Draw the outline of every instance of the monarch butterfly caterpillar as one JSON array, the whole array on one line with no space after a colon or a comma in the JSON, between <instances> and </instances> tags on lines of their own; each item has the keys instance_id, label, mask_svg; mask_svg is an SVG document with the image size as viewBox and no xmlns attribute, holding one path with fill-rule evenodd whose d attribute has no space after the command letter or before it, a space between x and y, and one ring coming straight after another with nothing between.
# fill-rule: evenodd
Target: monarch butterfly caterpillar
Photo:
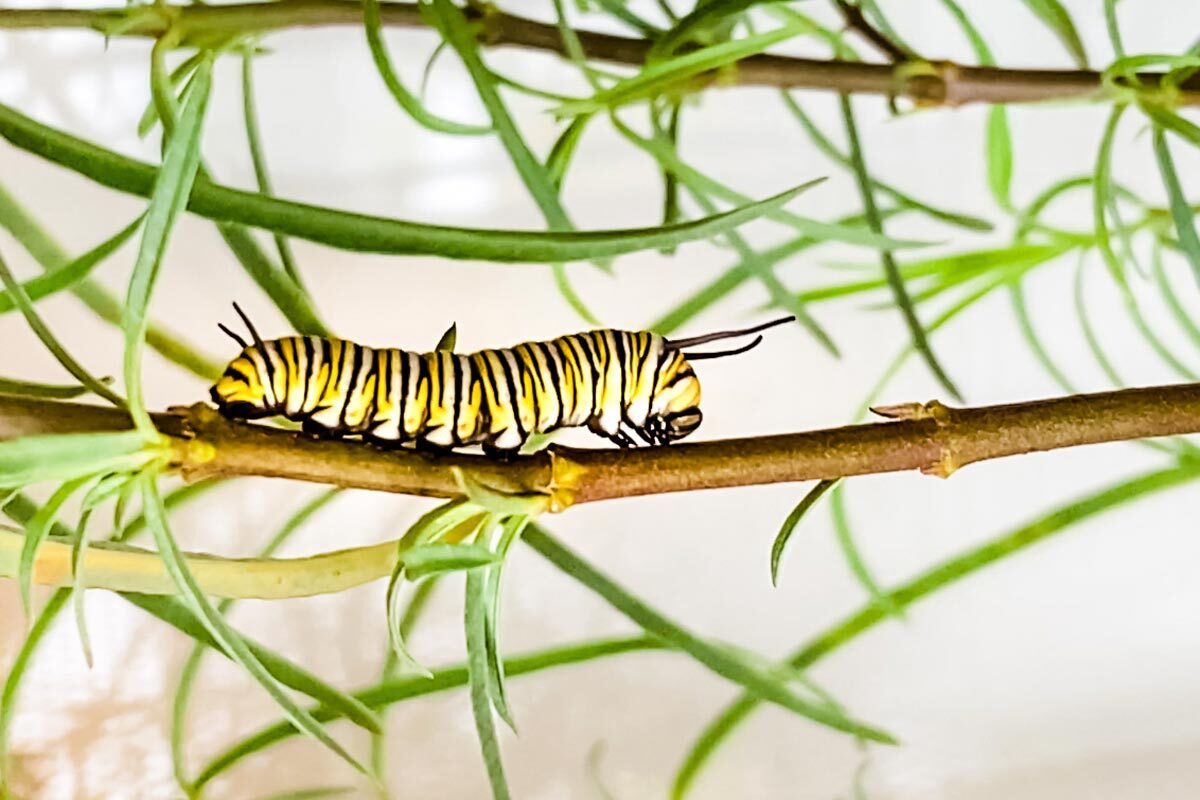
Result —
<instances>
[{"instance_id":1,"label":"monarch butterfly caterpillar","mask_svg":"<svg viewBox=\"0 0 1200 800\"><path fill-rule=\"evenodd\" d=\"M749 335L794 320L788 317L746 329L671 340L652 333L605 329L568 335L551 340L463 354L440 350L429 353L373 348L333 338L294 336L264 341L240 307L233 305L252 337L251 345L223 324L218 326L243 348L209 392L223 415L241 420L277 416L300 422L307 433L330 437L359 436L378 445L399 445L410 441L425 449L444 450L478 443L489 456L514 456L531 435L581 425L624 448L637 445L631 433L647 444L667 444L691 434L701 423L700 385L690 362L739 354L761 343L761 335L742 347L724 351L686 352L682 349L722 339Z\"/></svg>"}]
</instances>

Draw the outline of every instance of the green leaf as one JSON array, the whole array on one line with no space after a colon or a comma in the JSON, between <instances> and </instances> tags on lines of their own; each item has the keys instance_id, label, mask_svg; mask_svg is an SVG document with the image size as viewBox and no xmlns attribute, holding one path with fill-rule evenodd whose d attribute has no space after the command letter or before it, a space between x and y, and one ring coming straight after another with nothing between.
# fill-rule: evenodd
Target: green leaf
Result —
<instances>
[{"instance_id":1,"label":"green leaf","mask_svg":"<svg viewBox=\"0 0 1200 800\"><path fill-rule=\"evenodd\" d=\"M72 480L81 476L102 473L132 471L163 455L164 451L158 446L149 446L139 433L130 432L62 434L23 437L0 442L0 489L26 486L42 482Z\"/></svg>"},{"instance_id":2,"label":"green leaf","mask_svg":"<svg viewBox=\"0 0 1200 800\"><path fill-rule=\"evenodd\" d=\"M412 630L423 616L435 589L439 584L439 579L435 577L420 583L416 588L399 618L398 629L403 640L409 638ZM387 731L383 712L380 716L380 732L371 735L370 769L380 783L386 785L385 769L387 760L385 738ZM393 680L397 675L399 662L389 641L381 674L380 682Z\"/></svg>"},{"instance_id":3,"label":"green leaf","mask_svg":"<svg viewBox=\"0 0 1200 800\"><path fill-rule=\"evenodd\" d=\"M1068 11L1058 0L1022 0L1025 4L1056 36L1071 56L1078 68L1088 69L1088 60L1086 51Z\"/></svg>"},{"instance_id":4,"label":"green leaf","mask_svg":"<svg viewBox=\"0 0 1200 800\"><path fill-rule=\"evenodd\" d=\"M837 479L819 481L814 487L807 492L785 520L773 543L770 556L770 570L772 585L778 585L778 573L780 561L785 548L799 522L817 501L831 488L837 484Z\"/></svg>"},{"instance_id":5,"label":"green leaf","mask_svg":"<svg viewBox=\"0 0 1200 800\"><path fill-rule=\"evenodd\" d=\"M451 470L460 489L470 502L482 509L502 515L518 515L535 516L547 511L551 498L545 494L508 494L490 488L477 481L471 476L458 467L452 467Z\"/></svg>"},{"instance_id":6,"label":"green leaf","mask_svg":"<svg viewBox=\"0 0 1200 800\"><path fill-rule=\"evenodd\" d=\"M435 346L435 350L442 351L453 352L456 346L457 332L456 323L452 323L442 335Z\"/></svg>"},{"instance_id":7,"label":"green leaf","mask_svg":"<svg viewBox=\"0 0 1200 800\"><path fill-rule=\"evenodd\" d=\"M1018 553L1084 520L1150 495L1187 483L1200 477L1200 471L1193 465L1186 465L1147 473L1080 498L1028 523L929 569L888 593L898 607L905 608L993 564ZM745 693L717 716L698 737L676 773L671 796L677 800L686 796L701 771L711 760L717 750L763 701ZM827 628L791 654L787 661L793 668L806 669L889 618L883 608L873 603L868 604Z\"/></svg>"},{"instance_id":8,"label":"green leaf","mask_svg":"<svg viewBox=\"0 0 1200 800\"><path fill-rule=\"evenodd\" d=\"M513 677L609 656L662 648L662 644L647 637L598 640L563 646L505 659L505 668L508 675ZM385 682L355 693L355 697L371 707L376 708L461 687L468 683L468 669L464 664L437 669L430 678L405 677ZM283 721L264 729L231 746L206 765L192 787L198 791L214 779L248 756L297 734L290 722ZM318 708L313 711L316 718L323 721L336 719L341 715L332 709Z\"/></svg>"},{"instance_id":9,"label":"green leaf","mask_svg":"<svg viewBox=\"0 0 1200 800\"><path fill-rule=\"evenodd\" d=\"M335 740L325 730L313 717L290 697L275 676L270 673L241 636L231 628L220 613L214 608L193 577L168 527L165 510L153 478L142 474L139 479L147 522L155 537L165 568L178 588L186 607L195 615L214 640L231 660L261 685L295 726L318 741L364 775L369 775L366 769Z\"/></svg>"},{"instance_id":10,"label":"green leaf","mask_svg":"<svg viewBox=\"0 0 1200 800\"><path fill-rule=\"evenodd\" d=\"M31 626L7 672L0 695L0 796L9 796L10 787L7 782L9 776L13 774L8 744L8 735L17 702L17 692L36 651L57 615L65 605L70 592L64 588L54 592Z\"/></svg>"},{"instance_id":11,"label":"green leaf","mask_svg":"<svg viewBox=\"0 0 1200 800\"><path fill-rule=\"evenodd\" d=\"M383 38L380 0L363 0L365 31L369 49L376 68L389 91L403 110L417 123L435 132L457 135L475 135L492 133L491 127L464 124L445 119L428 111L417 97L407 90L392 66Z\"/></svg>"},{"instance_id":12,"label":"green leaf","mask_svg":"<svg viewBox=\"0 0 1200 800\"><path fill-rule=\"evenodd\" d=\"M485 623L490 693L495 710L515 734L516 726L507 701L503 663L499 655L498 626L500 611L500 593L503 568L513 544L518 540L529 522L529 518L524 516L514 516L508 518L500 528L495 550L497 562L486 571L483 589L483 599L486 609Z\"/></svg>"},{"instance_id":13,"label":"green leaf","mask_svg":"<svg viewBox=\"0 0 1200 800\"><path fill-rule=\"evenodd\" d=\"M646 61L649 63L672 56L684 46L693 43L704 44L713 44L718 37L713 35L713 28L727 29L731 21L754 6L762 4L762 0L708 0L696 3L692 11L679 20L673 27L656 39L647 54Z\"/></svg>"},{"instance_id":14,"label":"green leaf","mask_svg":"<svg viewBox=\"0 0 1200 800\"><path fill-rule=\"evenodd\" d=\"M1116 104L1111 111L1102 136L1093 177L1093 202L1092 206L1096 243L1113 278L1118 284L1125 285L1124 268L1112 245L1107 219L1107 212L1110 206L1113 193L1111 174L1111 157L1113 144L1119 123L1126 106Z\"/></svg>"},{"instance_id":15,"label":"green leaf","mask_svg":"<svg viewBox=\"0 0 1200 800\"><path fill-rule=\"evenodd\" d=\"M74 286L91 273L93 269L119 249L138 229L145 215L138 217L129 225L101 244L62 267L24 282L21 286L27 298L34 302ZM11 292L0 293L0 313L5 313L20 307L16 298Z\"/></svg>"},{"instance_id":16,"label":"green leaf","mask_svg":"<svg viewBox=\"0 0 1200 800\"><path fill-rule=\"evenodd\" d=\"M13 275L4 260L0 257L0 279L7 291L7 297L12 299L25 318L26 322L46 348L66 371L90 391L107 400L120 408L125 407L125 401L92 375L69 354L45 324L35 309L31 301Z\"/></svg>"},{"instance_id":17,"label":"green leaf","mask_svg":"<svg viewBox=\"0 0 1200 800\"><path fill-rule=\"evenodd\" d=\"M449 0L432 0L426 7L446 42L454 48L473 80L476 90L515 169L552 231L570 231L575 228L558 196L558 186L547 169L532 152L504 103L480 55L476 36L462 11ZM597 318L570 286L562 264L554 264L554 274L556 285L570 304L586 320L593 321Z\"/></svg>"},{"instance_id":18,"label":"green leaf","mask_svg":"<svg viewBox=\"0 0 1200 800\"><path fill-rule=\"evenodd\" d=\"M562 185L568 168L575 153L585 127L593 117L592 115L580 115L570 122L556 140L551 149L546 161L546 171L556 191L561 192Z\"/></svg>"},{"instance_id":19,"label":"green leaf","mask_svg":"<svg viewBox=\"0 0 1200 800\"><path fill-rule=\"evenodd\" d=\"M70 399L78 397L91 391L86 387L77 385L51 385L24 381L0 377L0 394L52 399ZM101 378L101 383L107 379Z\"/></svg>"},{"instance_id":20,"label":"green leaf","mask_svg":"<svg viewBox=\"0 0 1200 800\"><path fill-rule=\"evenodd\" d=\"M995 200L1002 208L1011 209L1011 188L1013 168L1013 153L1007 113L1003 105L995 105L989 110L987 126L987 173L989 187Z\"/></svg>"},{"instance_id":21,"label":"green leaf","mask_svg":"<svg viewBox=\"0 0 1200 800\"><path fill-rule=\"evenodd\" d=\"M508 800L511 796L507 784L493 718L491 696L488 686L490 678L488 664L486 633L486 607L483 594L484 576L477 572L469 572L466 577L465 622L470 701L482 755L493 797L497 800Z\"/></svg>"},{"instance_id":22,"label":"green leaf","mask_svg":"<svg viewBox=\"0 0 1200 800\"><path fill-rule=\"evenodd\" d=\"M918 211L934 219L969 230L986 232L993 230L994 226L987 220L970 215L941 209L919 200L884 182L872 178L872 184L876 189L895 200L902 208ZM779 93L785 106L797 120L818 149L827 157L836 163L849 169L853 168L849 156L839 151L825 134L818 128L813 120L786 90ZM839 223L843 225L850 224L844 221Z\"/></svg>"},{"instance_id":23,"label":"green leaf","mask_svg":"<svg viewBox=\"0 0 1200 800\"><path fill-rule=\"evenodd\" d=\"M185 82L190 82L193 73L205 56L204 51L200 50L181 62L168 76L169 84L173 87ZM160 121L159 116L158 105L152 97L138 122L136 130L139 138L144 138ZM188 91L185 84L184 92Z\"/></svg>"},{"instance_id":24,"label":"green leaf","mask_svg":"<svg viewBox=\"0 0 1200 800\"><path fill-rule=\"evenodd\" d=\"M130 414L138 430L147 438L156 438L158 433L145 406L141 378L141 360L148 323L149 302L172 228L185 207L200 164L200 144L202 123L211 86L212 56L202 61L196 69L193 87L179 121L164 150L163 163L151 195L137 257L133 269L126 301L124 374Z\"/></svg>"},{"instance_id":25,"label":"green leaf","mask_svg":"<svg viewBox=\"0 0 1200 800\"><path fill-rule=\"evenodd\" d=\"M808 31L806 24L791 23L764 34L755 35L703 48L665 60L648 64L637 75L619 82L613 87L596 92L591 98L561 104L552 112L563 117L612 109L662 94L682 89L682 84L694 76L720 68L765 51L770 47Z\"/></svg>"},{"instance_id":26,"label":"green leaf","mask_svg":"<svg viewBox=\"0 0 1200 800\"><path fill-rule=\"evenodd\" d=\"M897 249L928 246L931 242L893 239L863 227L823 222L781 210L765 215L769 219L779 222L816 239L836 241L879 249ZM610 119L619 132L630 141L648 153L660 164L675 174L682 180L722 201L739 204L747 200L746 196L696 170L680 159L675 151L662 141L640 137L613 115ZM801 185L798 189L803 192L818 185L826 179L819 178Z\"/></svg>"},{"instance_id":27,"label":"green leaf","mask_svg":"<svg viewBox=\"0 0 1200 800\"><path fill-rule=\"evenodd\" d=\"M1125 57L1125 51L1121 36L1119 24L1116 13L1116 6L1117 0L1104 0L1104 8L1106 27L1110 42L1113 48L1115 56L1120 59Z\"/></svg>"},{"instance_id":28,"label":"green leaf","mask_svg":"<svg viewBox=\"0 0 1200 800\"><path fill-rule=\"evenodd\" d=\"M1200 349L1200 326L1194 321L1192 313L1184 307L1179 297L1178 293L1170 283L1165 270L1162 245L1156 240L1151 261L1155 280L1160 295L1181 329L1185 332L1195 345Z\"/></svg>"},{"instance_id":29,"label":"green leaf","mask_svg":"<svg viewBox=\"0 0 1200 800\"><path fill-rule=\"evenodd\" d=\"M884 271L896 305L900 309L915 349L938 381L950 395L961 401L962 397L934 354L908 294L902 277L891 252L884 250L880 254ZM882 235L882 222L877 209L869 175L860 143L850 98L840 94L841 113L846 129L851 157L864 209L873 231Z\"/></svg>"},{"instance_id":30,"label":"green leaf","mask_svg":"<svg viewBox=\"0 0 1200 800\"><path fill-rule=\"evenodd\" d=\"M833 493L830 502L831 514L837 539L850 570L873 602L879 604L887 613L901 619L905 616L903 612L879 586L871 574L853 538L846 512L843 486L839 486Z\"/></svg>"},{"instance_id":31,"label":"green leaf","mask_svg":"<svg viewBox=\"0 0 1200 800\"><path fill-rule=\"evenodd\" d=\"M441 573L476 569L497 563L498 556L485 546L477 544L428 544L415 547L405 552L403 556L404 568L406 577L414 581Z\"/></svg>"},{"instance_id":32,"label":"green leaf","mask_svg":"<svg viewBox=\"0 0 1200 800\"><path fill-rule=\"evenodd\" d=\"M645 250L655 250L715 236L774 211L793 199L801 189L794 189L720 215L671 226L607 231L559 232L481 230L417 224L281 200L197 180L190 196L188 210L202 217L263 228L350 251L398 254L429 254L449 258L507 262L551 263L602 258ZM150 196L157 171L155 167L117 154L38 123L0 103L0 136L18 147L114 189L141 196Z\"/></svg>"},{"instance_id":33,"label":"green leaf","mask_svg":"<svg viewBox=\"0 0 1200 800\"><path fill-rule=\"evenodd\" d=\"M85 662L90 670L93 665L92 651L86 622L85 593L86 587L83 556L87 546L87 529L91 511L86 509L81 513L72 547L70 560L72 580L71 594L76 626Z\"/></svg>"},{"instance_id":34,"label":"green leaf","mask_svg":"<svg viewBox=\"0 0 1200 800\"><path fill-rule=\"evenodd\" d=\"M242 69L243 120L247 136L247 142L259 192L265 195L273 195L274 192L263 150L256 109L253 73L254 54L249 51L243 54ZM301 292L307 295L291 246L286 237L276 234L273 238L284 271Z\"/></svg>"},{"instance_id":35,"label":"green leaf","mask_svg":"<svg viewBox=\"0 0 1200 800\"><path fill-rule=\"evenodd\" d=\"M1163 132L1161 128L1155 128L1153 135L1153 145L1157 163L1167 194L1171 213L1177 233L1181 249L1188 261L1198 282L1200 282L1200 238L1197 234L1194 221L1194 213L1186 197Z\"/></svg>"},{"instance_id":36,"label":"green leaf","mask_svg":"<svg viewBox=\"0 0 1200 800\"><path fill-rule=\"evenodd\" d=\"M852 719L796 695L786 683L741 659L732 659L725 649L695 636L635 598L562 545L537 525L530 525L524 535L524 541L554 565L601 597L621 613L635 622L648 633L678 648L715 673L743 687L759 696L818 723L863 739L886 743L895 743L895 738L883 731Z\"/></svg>"},{"instance_id":37,"label":"green leaf","mask_svg":"<svg viewBox=\"0 0 1200 800\"><path fill-rule=\"evenodd\" d=\"M71 496L93 480L92 476L83 476L66 481L54 492L42 507L27 524L19 562L18 581L23 609L28 620L32 623L31 587L33 579L34 563L38 549L49 534L50 528L62 507Z\"/></svg>"},{"instance_id":38,"label":"green leaf","mask_svg":"<svg viewBox=\"0 0 1200 800\"><path fill-rule=\"evenodd\" d=\"M189 786L186 767L185 750L187 738L186 719L192 688L206 649L215 646L215 641L209 638L199 620L178 604L164 605L149 597L146 604L134 601L144 609L176 626L195 639L196 643L183 666L173 701L170 737L174 774L179 785L186 790ZM382 732L381 724L372 712L352 697L288 662L280 656L252 642L247 644L270 673L286 685L303 692L319 702L345 709L348 717L373 735ZM259 552L260 557L270 557L297 531L345 490L335 488L322 492L296 510L283 524ZM223 600L218 607L218 612L227 618L234 604L234 600Z\"/></svg>"}]
</instances>

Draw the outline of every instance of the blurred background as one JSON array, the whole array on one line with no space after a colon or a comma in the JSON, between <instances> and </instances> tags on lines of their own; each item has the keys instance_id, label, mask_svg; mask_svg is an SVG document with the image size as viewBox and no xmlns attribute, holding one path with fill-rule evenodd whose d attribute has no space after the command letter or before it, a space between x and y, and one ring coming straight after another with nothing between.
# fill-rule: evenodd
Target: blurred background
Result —
<instances>
[{"instance_id":1,"label":"blurred background","mask_svg":"<svg viewBox=\"0 0 1200 800\"><path fill-rule=\"evenodd\" d=\"M770 706L756 711L698 777L691 798L852 798L856 777L873 800L1037 798L1194 798L1200 788L1200 589L1192 488L1182 488L1086 521L1064 534L934 595L817 664L810 674L856 715L898 733L903 746L860 749L849 739ZM405 219L488 228L545 227L496 140L428 134L397 109L373 66L360 28L286 31L269 37L256 69L259 116L277 194L286 198ZM782 521L809 486L782 485L604 502L545 520L548 527L635 594L698 633L779 658L869 600L846 566L824 506L807 517L787 550L778 589L769 583L768 551ZM60 621L36 660L14 716L15 787L31 798L174 797L167 734L171 695L191 642L101 590L87 595L96 666L85 668L73 625ZM640 653L508 681L520 735L501 730L506 767L517 798L664 798L680 759L736 688L677 654ZM547 267L352 254L293 240L298 263L327 323L343 337L374 345L429 349L452 321L463 351L555 336L588 327L560 297ZM869 568L885 587L1093 490L1163 463L1161 456L1133 445L1107 445L975 465L944 481L911 474L858 478L845 485L848 515ZM909 338L898 313L879 294L812 306L843 352L835 360L798 326L777 330L745 357L703 364L704 440L847 424ZM148 162L158 159L158 133L141 140L133 131L148 100L147 43L80 32L0 32L0 100L37 119ZM876 176L930 202L997 222L994 233L973 234L910 214L888 224L889 234L940 242L938 253L1006 245L1013 225L990 197L983 165L985 107L890 114L882 98L856 99L865 152ZM826 221L861 210L853 177L817 152L770 89L713 89L688 104L680 148L689 161L755 198L828 175L789 208ZM338 595L283 602L240 602L235 626L345 688L374 682L387 648L381 581ZM240 269L208 221L185 217L171 243L153 313L221 362L234 354L216 327L238 300L268 337L291 330ZM389 716L388 778L396 797L479 798L488 793L465 693L455 692L398 705ZM701 243L618 258L612 277L585 263L567 267L576 288L606 326L642 329L738 259L728 247ZM933 338L937 351L972 406L1061 394L1020 338L1007 293L995 292ZM634 633L631 623L523 547L505 571L501 648L510 653L593 636ZM577 226L587 229L657 225L662 209L657 166L601 121L589 126L563 193ZM145 201L114 193L0 142L0 182L75 255L91 247L139 215ZM1020 205L1058 179L1092 172L1107 107L1064 103L1009 109L1015 156L1013 198ZM250 556L316 487L260 479L235 481L172 517L185 549ZM267 695L223 659L207 658L196 689L188 754L194 765L279 715ZM321 511L283 551L296 556L398 537L429 502L350 491ZM1071 309L1075 260L1040 267L1027 282L1030 312L1044 342L1081 391L1109 389ZM311 785L358 784L346 767L313 742L294 738L249 760L210 786L211 798L259 797ZM1071 67L1066 52L1021 2L962 2L1003 66ZM219 60L203 152L217 180L233 186L255 185L241 121L239 60ZM1094 257L1086 304L1099 336L1127 385L1177 380L1145 347ZM1200 28L1200 6L1181 0L1148 0L1119 7L1129 52L1184 52ZM53 328L94 373L120 375L121 336L65 293L38 305ZM900 32L921 54L972 63L972 50L939 1L884 3ZM461 577L449 578L409 647L428 666L462 659ZM64 376L17 314L0 317L0 370L25 379L60 383ZM779 274L797 290L844 281L846 264L877 265L873 251L829 244L785 261ZM1146 134L1136 122L1121 127L1113 149L1116 178L1159 205L1166 203ZM546 88L582 93L586 85L551 55L504 49L487 53L497 70ZM486 119L455 57L442 58L427 89L430 108L456 120ZM767 319L764 290L750 282L686 325L688 335ZM150 355L145 370L151 408L196 402L208 394L202 381ZM386 39L401 75L414 87L436 40L430 32L387 30ZM881 392L883 403L947 399L923 365L911 360ZM1095 65L1111 60L1100 0L1066 2ZM510 103L532 145L545 154L560 129L544 104L513 93ZM0 585L0 672L10 664L25 633L17 588ZM798 92L805 109L842 142L836 96ZM1090 197L1084 191L1056 207L1060 226L1091 229ZM127 245L95 274L121 296L136 248ZM29 255L0 233L0 250L20 277L38 274ZM1200 356L1177 328L1164 323L1158 333L1193 368ZM1167 261L1181 303L1200 309L1184 263ZM504 10L552 21L547 3L505 2ZM1175 150L1185 189L1199 176L1194 151ZM756 244L782 241L779 226L757 222L745 231ZM344 724L334 730L361 753L367 740ZM1146 317L1165 319L1160 298L1146 296ZM580 28L618 30L593 14ZM824 7L797 5L835 25Z\"/></svg>"}]
</instances>

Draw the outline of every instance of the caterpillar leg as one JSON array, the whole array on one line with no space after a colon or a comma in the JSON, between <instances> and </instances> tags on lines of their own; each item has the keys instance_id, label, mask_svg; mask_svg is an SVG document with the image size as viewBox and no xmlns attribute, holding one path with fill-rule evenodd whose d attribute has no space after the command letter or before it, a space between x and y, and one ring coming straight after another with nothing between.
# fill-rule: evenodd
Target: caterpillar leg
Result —
<instances>
[{"instance_id":1,"label":"caterpillar leg","mask_svg":"<svg viewBox=\"0 0 1200 800\"><path fill-rule=\"evenodd\" d=\"M505 462L510 462L516 460L519 455L520 448L506 448L498 446L495 443L486 441L481 444L481 449L486 456L493 459Z\"/></svg>"}]
</instances>

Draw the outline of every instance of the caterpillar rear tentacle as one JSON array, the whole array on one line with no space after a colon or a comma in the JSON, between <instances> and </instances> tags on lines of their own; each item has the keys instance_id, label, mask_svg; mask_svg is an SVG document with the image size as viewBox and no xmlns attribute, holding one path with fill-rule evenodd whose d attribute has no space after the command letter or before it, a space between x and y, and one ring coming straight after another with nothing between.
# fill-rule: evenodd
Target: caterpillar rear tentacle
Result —
<instances>
[{"instance_id":1,"label":"caterpillar rear tentacle","mask_svg":"<svg viewBox=\"0 0 1200 800\"><path fill-rule=\"evenodd\" d=\"M242 347L209 393L225 417L250 420L279 415L300 423L304 432L321 437L357 436L385 447L412 444L422 450L441 452L477 443L489 457L513 458L530 436L581 425L623 448L638 446L634 436L649 445L666 445L692 434L702 422L699 381L689 360L736 354L750 348L711 353L684 353L682 347L748 334L789 321L791 317L741 331L723 332L674 342L654 333L603 329L468 354L446 352L417 353L396 349L377 349L337 339L297 336L263 340L240 308L234 307L251 334L251 345L223 325L219 327Z\"/></svg>"}]
</instances>

